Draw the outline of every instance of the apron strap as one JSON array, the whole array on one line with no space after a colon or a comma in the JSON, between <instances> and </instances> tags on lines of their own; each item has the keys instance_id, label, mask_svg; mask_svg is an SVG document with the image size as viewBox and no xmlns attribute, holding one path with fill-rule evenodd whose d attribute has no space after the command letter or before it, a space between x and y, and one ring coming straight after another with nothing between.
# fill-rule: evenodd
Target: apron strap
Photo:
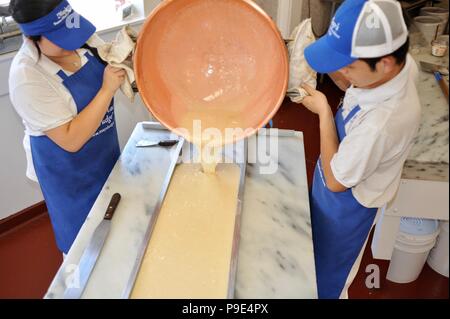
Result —
<instances>
[{"instance_id":1,"label":"apron strap","mask_svg":"<svg viewBox=\"0 0 450 319\"><path fill-rule=\"evenodd\" d=\"M353 108L346 118L344 120L344 125L345 125L358 113L361 109L359 105L357 105L357 106Z\"/></svg>"},{"instance_id":2,"label":"apron strap","mask_svg":"<svg viewBox=\"0 0 450 319\"><path fill-rule=\"evenodd\" d=\"M62 69L58 71L57 75L64 81L68 79L69 77Z\"/></svg>"},{"instance_id":3,"label":"apron strap","mask_svg":"<svg viewBox=\"0 0 450 319\"><path fill-rule=\"evenodd\" d=\"M68 76L62 69L58 71L57 74L63 81L67 80L70 76ZM88 60L89 61L91 61L96 58L88 52L87 50L84 55Z\"/></svg>"},{"instance_id":4,"label":"apron strap","mask_svg":"<svg viewBox=\"0 0 450 319\"><path fill-rule=\"evenodd\" d=\"M90 51L86 51L85 53L85 57L89 60L87 61L94 59L95 57L88 52Z\"/></svg>"}]
</instances>

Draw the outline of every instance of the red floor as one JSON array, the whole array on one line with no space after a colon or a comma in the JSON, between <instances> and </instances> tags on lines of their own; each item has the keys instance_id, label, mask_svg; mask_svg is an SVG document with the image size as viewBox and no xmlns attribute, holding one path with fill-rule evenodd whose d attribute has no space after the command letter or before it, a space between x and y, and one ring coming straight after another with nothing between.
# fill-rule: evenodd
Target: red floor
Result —
<instances>
[{"instance_id":1,"label":"red floor","mask_svg":"<svg viewBox=\"0 0 450 319\"><path fill-rule=\"evenodd\" d=\"M373 259L370 249L370 242L366 248L358 274L349 290L349 299L406 299L448 299L449 295L449 279L439 274L433 270L426 264L417 280L411 283L405 284L399 284L391 282L385 279L389 265L389 261L383 260L377 260ZM380 270L380 289L368 289L365 284L366 279L368 275L365 271L367 265L377 265Z\"/></svg>"},{"instance_id":2,"label":"red floor","mask_svg":"<svg viewBox=\"0 0 450 319\"><path fill-rule=\"evenodd\" d=\"M6 231L4 227L0 227L0 298L42 298L45 293L62 261L62 255L56 248L50 223L47 213L43 213ZM371 254L369 241L365 252L360 270L349 292L349 297L354 299L367 298L373 299L390 298L433 298L448 299L449 279L433 271L426 264L418 280L409 284L394 284L384 279L387 273L388 261L374 260ZM286 100L273 120L277 128L292 129L303 131L305 139L306 160L309 184L311 183L313 171L319 152L318 119L303 107ZM364 270L368 264L379 265L381 278L379 289L368 289L365 284L367 275ZM326 79L320 89L326 93L332 106L336 108L342 94L337 88Z\"/></svg>"},{"instance_id":3,"label":"red floor","mask_svg":"<svg viewBox=\"0 0 450 319\"><path fill-rule=\"evenodd\" d=\"M62 261L62 254L57 250L53 233L47 213L42 214L4 233L0 233L0 298L42 298L44 295Z\"/></svg>"}]
</instances>

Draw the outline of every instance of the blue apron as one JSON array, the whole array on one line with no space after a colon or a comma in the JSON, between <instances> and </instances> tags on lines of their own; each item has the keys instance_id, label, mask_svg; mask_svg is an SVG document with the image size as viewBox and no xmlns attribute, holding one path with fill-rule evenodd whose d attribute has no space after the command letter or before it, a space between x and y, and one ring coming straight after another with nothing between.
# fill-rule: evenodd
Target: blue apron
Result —
<instances>
[{"instance_id":1,"label":"blue apron","mask_svg":"<svg viewBox=\"0 0 450 319\"><path fill-rule=\"evenodd\" d=\"M311 196L312 226L318 290L319 298L335 299L339 298L351 269L364 245L376 216L377 208L367 208L361 205L354 197L351 189L338 193L332 192L327 188L320 158L315 169ZM338 111L335 120L340 142L346 137L345 126L360 110L360 106L356 106L344 120L341 107Z\"/></svg>"},{"instance_id":2,"label":"blue apron","mask_svg":"<svg viewBox=\"0 0 450 319\"><path fill-rule=\"evenodd\" d=\"M64 253L68 252L98 195L107 179L120 154L117 132L115 124L114 105L113 99L99 128L87 143L77 152L73 153L65 151L46 136L31 136L30 140L33 163L39 183L45 199L55 235L58 248ZM94 99L102 85L105 66L96 58L88 53L86 55L88 62L81 69L69 77L61 70L57 73L63 79L63 84L70 92L76 104L78 114Z\"/></svg>"}]
</instances>

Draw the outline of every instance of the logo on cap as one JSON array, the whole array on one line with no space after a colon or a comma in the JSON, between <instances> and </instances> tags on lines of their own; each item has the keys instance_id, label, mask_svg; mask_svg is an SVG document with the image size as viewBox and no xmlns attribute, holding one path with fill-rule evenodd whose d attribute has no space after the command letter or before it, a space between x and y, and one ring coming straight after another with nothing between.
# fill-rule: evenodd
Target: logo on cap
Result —
<instances>
[{"instance_id":1,"label":"logo on cap","mask_svg":"<svg viewBox=\"0 0 450 319\"><path fill-rule=\"evenodd\" d=\"M340 34L339 36L338 32L340 28L340 23L336 23L335 18L333 17L328 33L330 36L334 36L339 39L340 39Z\"/></svg>"},{"instance_id":2,"label":"logo on cap","mask_svg":"<svg viewBox=\"0 0 450 319\"><path fill-rule=\"evenodd\" d=\"M368 29L379 29L381 25L380 24L380 18L377 14L372 8L368 8L366 11L367 16L366 16L365 20L365 24Z\"/></svg>"},{"instance_id":3,"label":"logo on cap","mask_svg":"<svg viewBox=\"0 0 450 319\"><path fill-rule=\"evenodd\" d=\"M56 14L58 19L58 20L53 23L54 27L55 26L59 24L64 21L65 18L71 13L72 9L73 8L69 5L67 6Z\"/></svg>"}]
</instances>

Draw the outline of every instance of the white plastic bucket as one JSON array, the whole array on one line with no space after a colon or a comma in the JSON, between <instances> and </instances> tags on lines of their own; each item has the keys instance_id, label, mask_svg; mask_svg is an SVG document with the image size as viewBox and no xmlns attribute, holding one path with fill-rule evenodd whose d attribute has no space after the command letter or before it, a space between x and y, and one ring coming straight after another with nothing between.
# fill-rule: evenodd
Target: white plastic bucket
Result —
<instances>
[{"instance_id":1,"label":"white plastic bucket","mask_svg":"<svg viewBox=\"0 0 450 319\"><path fill-rule=\"evenodd\" d=\"M449 17L449 13L448 9L443 8L439 7L424 7L420 9L420 16L436 16L442 19L442 23L440 24L439 35L442 35L446 29Z\"/></svg>"},{"instance_id":2,"label":"white plastic bucket","mask_svg":"<svg viewBox=\"0 0 450 319\"><path fill-rule=\"evenodd\" d=\"M400 224L400 230L397 236L393 253L386 278L390 281L398 283L408 283L417 279L426 261L430 251L434 247L439 231L439 225L438 221L434 220L414 218L408 218L402 217Z\"/></svg>"},{"instance_id":3,"label":"white plastic bucket","mask_svg":"<svg viewBox=\"0 0 450 319\"><path fill-rule=\"evenodd\" d=\"M438 237L437 236L436 244L432 250L431 250L427 260L428 265L435 271L444 276L449 277L449 221L445 222L441 221L440 226L441 231Z\"/></svg>"},{"instance_id":4,"label":"white plastic bucket","mask_svg":"<svg viewBox=\"0 0 450 319\"><path fill-rule=\"evenodd\" d=\"M427 43L431 43L435 36L438 27L441 28L441 23L442 25L443 21L440 17L436 16L418 16L414 18L414 22L417 27L420 31L425 39Z\"/></svg>"}]
</instances>

